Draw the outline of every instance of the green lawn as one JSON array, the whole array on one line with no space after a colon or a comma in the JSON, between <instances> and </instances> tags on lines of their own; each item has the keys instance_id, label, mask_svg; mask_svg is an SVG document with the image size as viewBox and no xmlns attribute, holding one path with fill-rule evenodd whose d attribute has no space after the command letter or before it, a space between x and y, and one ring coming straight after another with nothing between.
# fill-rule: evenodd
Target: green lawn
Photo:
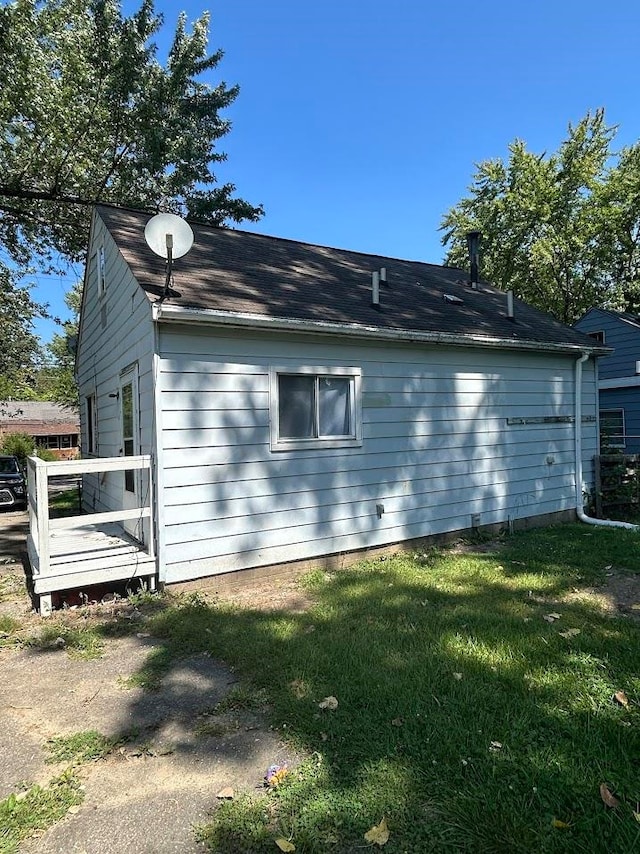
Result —
<instances>
[{"instance_id":1,"label":"green lawn","mask_svg":"<svg viewBox=\"0 0 640 854\"><path fill-rule=\"evenodd\" d=\"M81 513L80 498L78 488L74 487L60 492L52 492L49 497L49 505L51 518L76 515Z\"/></svg>"},{"instance_id":2,"label":"green lawn","mask_svg":"<svg viewBox=\"0 0 640 854\"><path fill-rule=\"evenodd\" d=\"M378 560L335 573L315 572L305 580L315 604L303 613L271 613L232 608L192 598L154 614L147 629L167 640L139 675L141 684L152 686L177 657L205 649L226 661L243 677L245 694L266 697L274 726L309 758L265 796L252 794L221 805L201 834L213 852L274 852L278 838L294 845L297 852L352 852L370 846L363 835L384 818L390 831L384 852L629 852L640 849L640 624L631 618L613 618L602 611L596 600L576 596L576 590L604 580L607 572L636 573L640 568L640 536L634 533L575 525L533 531L509 538L502 549L482 554L458 554L444 550ZM606 807L599 791L603 782L620 803ZM320 709L319 703L330 695L339 701L336 710ZM613 695L623 690L630 704L620 705Z\"/></svg>"}]
</instances>

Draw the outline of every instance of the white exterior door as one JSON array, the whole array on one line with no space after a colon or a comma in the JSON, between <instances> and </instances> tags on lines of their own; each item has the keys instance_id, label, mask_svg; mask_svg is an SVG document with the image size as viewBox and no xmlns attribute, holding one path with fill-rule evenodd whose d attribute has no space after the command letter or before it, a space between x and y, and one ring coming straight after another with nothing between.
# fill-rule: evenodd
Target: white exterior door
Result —
<instances>
[{"instance_id":1,"label":"white exterior door","mask_svg":"<svg viewBox=\"0 0 640 854\"><path fill-rule=\"evenodd\" d=\"M122 373L120 379L120 389L121 455L126 456L133 456L139 454L139 405L137 375L137 367L133 367ZM123 496L122 501L123 509L131 509L141 507L140 494L141 484L139 471L127 470L122 473ZM124 520L124 527L127 532L138 539L142 540L142 524L138 519Z\"/></svg>"}]
</instances>

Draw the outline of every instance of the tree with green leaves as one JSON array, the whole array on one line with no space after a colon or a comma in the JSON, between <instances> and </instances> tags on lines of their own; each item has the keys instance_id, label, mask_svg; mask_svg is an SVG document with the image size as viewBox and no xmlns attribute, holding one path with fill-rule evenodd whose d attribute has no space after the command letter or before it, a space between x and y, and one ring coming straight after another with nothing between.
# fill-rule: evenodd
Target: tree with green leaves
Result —
<instances>
[{"instance_id":1,"label":"tree with green leaves","mask_svg":"<svg viewBox=\"0 0 640 854\"><path fill-rule=\"evenodd\" d=\"M82 281L78 280L65 296L65 302L72 315L72 319L62 323L62 332L56 333L50 343L46 345L43 363L36 376L35 385L35 392L39 400L49 400L71 407L78 407L78 389L75 377L75 355L77 342L82 295Z\"/></svg>"},{"instance_id":2,"label":"tree with green leaves","mask_svg":"<svg viewBox=\"0 0 640 854\"><path fill-rule=\"evenodd\" d=\"M443 243L447 248L446 264L466 266L466 232L481 230L481 276L502 289L512 289L521 298L571 324L593 305L633 311L640 293L640 256L637 249L640 230L640 146L623 149L616 161L610 147L616 130L606 124L603 109L586 115L576 126L569 125L567 138L553 155L531 153L520 139L510 144L508 162L498 159L479 163L467 198L463 198L442 218Z\"/></svg>"},{"instance_id":3,"label":"tree with green leaves","mask_svg":"<svg viewBox=\"0 0 640 854\"><path fill-rule=\"evenodd\" d=\"M136 13L124 18L118 0L14 0L0 6L0 120L0 243L13 261L22 265L32 257L55 253L72 258L81 258L86 247L88 207L97 201L154 210L166 210L215 224L259 219L262 209L234 196L234 184L218 185L213 168L226 157L216 146L231 124L219 114L237 98L238 87L201 81L220 64L222 52L207 53L209 18L207 12L195 21L189 34L184 13L179 18L165 65L159 62L154 37L162 27L162 17L155 13L152 0L144 0Z\"/></svg>"},{"instance_id":4,"label":"tree with green leaves","mask_svg":"<svg viewBox=\"0 0 640 854\"><path fill-rule=\"evenodd\" d=\"M2 355L0 399L32 396L34 369L38 357L37 342L31 331L31 320L47 308L35 304L22 284L29 269L51 269L66 259L82 259L86 248L90 205L99 202L173 212L217 225L259 219L263 209L236 197L233 183L219 184L214 170L226 157L217 144L230 131L230 123L221 114L238 96L238 86L207 82L222 58L222 52L208 53L209 15L201 15L188 32L186 16L180 14L165 63L160 62L154 40L164 23L150 0L143 0L139 10L127 18L116 0L0 0L0 327L4 341L14 342ZM54 360L68 362L61 349L67 331L52 343ZM68 363L63 385L55 396L64 400L70 393ZM47 386L46 372L39 372L40 384Z\"/></svg>"},{"instance_id":5,"label":"tree with green leaves","mask_svg":"<svg viewBox=\"0 0 640 854\"><path fill-rule=\"evenodd\" d=\"M0 401L28 399L34 396L33 390L36 376L42 355L40 345L34 333L32 324L38 310L26 287L19 287L14 283L8 270L0 264L0 348Z\"/></svg>"}]
</instances>

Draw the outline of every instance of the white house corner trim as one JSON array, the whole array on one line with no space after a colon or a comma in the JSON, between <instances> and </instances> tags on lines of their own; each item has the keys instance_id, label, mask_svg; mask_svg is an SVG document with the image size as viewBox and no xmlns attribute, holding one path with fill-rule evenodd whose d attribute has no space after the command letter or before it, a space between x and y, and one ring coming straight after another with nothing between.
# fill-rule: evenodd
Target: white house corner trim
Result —
<instances>
[{"instance_id":1,"label":"white house corner trim","mask_svg":"<svg viewBox=\"0 0 640 854\"><path fill-rule=\"evenodd\" d=\"M153 450L153 466L154 492L156 527L156 561L158 580L162 585L166 580L166 544L165 521L164 486L164 454L162 444L162 419L161 358L159 352L159 341L158 326L154 322L153 381L153 395L154 417L152 421L151 439Z\"/></svg>"}]
</instances>

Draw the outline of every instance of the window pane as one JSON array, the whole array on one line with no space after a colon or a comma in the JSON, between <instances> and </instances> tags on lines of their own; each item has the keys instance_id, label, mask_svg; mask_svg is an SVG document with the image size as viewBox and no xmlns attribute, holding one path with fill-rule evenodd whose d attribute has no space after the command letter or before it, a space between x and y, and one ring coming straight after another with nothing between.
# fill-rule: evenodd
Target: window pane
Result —
<instances>
[{"instance_id":1,"label":"window pane","mask_svg":"<svg viewBox=\"0 0 640 854\"><path fill-rule=\"evenodd\" d=\"M314 378L310 376L294 375L279 375L278 380L279 398L279 410L278 414L279 424L279 437L284 438L314 438L313 426L314 416Z\"/></svg>"},{"instance_id":2,"label":"window pane","mask_svg":"<svg viewBox=\"0 0 640 854\"><path fill-rule=\"evenodd\" d=\"M347 436L352 435L350 412L350 380L343 377L319 377L319 436Z\"/></svg>"},{"instance_id":3,"label":"window pane","mask_svg":"<svg viewBox=\"0 0 640 854\"><path fill-rule=\"evenodd\" d=\"M133 420L133 391L132 384L130 383L122 386L122 413L123 435L124 438L129 438L133 436L134 429Z\"/></svg>"},{"instance_id":4,"label":"window pane","mask_svg":"<svg viewBox=\"0 0 640 854\"><path fill-rule=\"evenodd\" d=\"M601 440L602 444L617 447L624 446L625 442L624 429L624 412L621 408L620 410L600 410L600 424Z\"/></svg>"},{"instance_id":5,"label":"window pane","mask_svg":"<svg viewBox=\"0 0 640 854\"><path fill-rule=\"evenodd\" d=\"M94 424L95 410L95 400L93 395L86 396L87 428L87 451L92 454L95 450L95 428Z\"/></svg>"}]
</instances>

